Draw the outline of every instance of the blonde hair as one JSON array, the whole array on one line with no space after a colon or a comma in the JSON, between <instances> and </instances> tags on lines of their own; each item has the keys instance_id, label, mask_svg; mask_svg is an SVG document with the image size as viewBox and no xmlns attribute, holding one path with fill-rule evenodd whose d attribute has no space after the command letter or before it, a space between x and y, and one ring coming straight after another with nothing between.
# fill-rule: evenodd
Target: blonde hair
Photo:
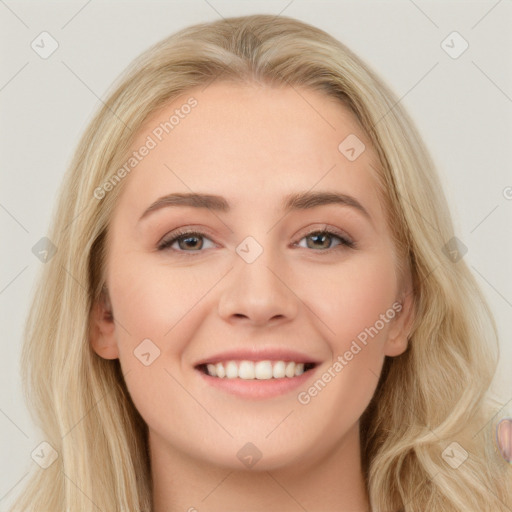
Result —
<instances>
[{"instance_id":1,"label":"blonde hair","mask_svg":"<svg viewBox=\"0 0 512 512\"><path fill-rule=\"evenodd\" d=\"M125 181L121 181L102 199L95 198L95 190L112 177L123 164L134 136L151 114L191 88L219 80L308 88L338 99L354 113L370 139L380 162L374 170L397 251L400 275L412 275L415 317L406 353L386 360L377 390L360 423L362 461L372 510L382 512L506 511L512 504L511 468L499 454L494 441L495 411L486 399L498 359L497 330L491 313L465 261L452 262L442 249L454 236L449 210L431 160L413 124L387 86L343 44L321 30L285 16L254 15L195 25L166 38L139 56L124 73L84 133L65 178L49 236L58 251L42 270L26 326L22 358L23 387L35 421L59 456L47 470L36 467L11 512L34 510L55 511L151 511L152 487L146 425L130 399L118 360L103 360L90 346L90 314L105 284L105 244L110 218ZM461 446L469 457L455 469L442 453L461 454Z\"/></svg>"}]
</instances>

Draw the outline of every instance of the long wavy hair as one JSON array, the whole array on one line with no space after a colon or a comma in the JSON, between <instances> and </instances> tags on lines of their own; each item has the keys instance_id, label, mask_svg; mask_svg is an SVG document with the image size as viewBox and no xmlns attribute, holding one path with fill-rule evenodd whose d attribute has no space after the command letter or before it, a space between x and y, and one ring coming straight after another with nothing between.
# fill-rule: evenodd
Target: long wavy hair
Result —
<instances>
[{"instance_id":1,"label":"long wavy hair","mask_svg":"<svg viewBox=\"0 0 512 512\"><path fill-rule=\"evenodd\" d=\"M25 328L21 362L23 388L33 419L59 456L47 470L35 466L11 511L152 511L152 486L147 427L130 398L118 360L104 360L92 350L90 342L91 312L105 284L105 242L116 201L128 176L100 200L94 192L114 175L126 160L130 144L146 119L173 99L193 88L219 80L308 88L337 99L355 114L378 155L379 165L373 169L397 252L399 271L412 273L415 318L406 353L386 359L376 392L360 422L362 461L369 499L375 512L494 512L512 510L512 468L500 455L493 436L500 406L490 404L488 393L499 357L496 322L464 259L450 259L443 248L455 237L447 202L431 159L415 127L388 86L348 48L322 30L288 17L253 15L199 24L177 32L143 52L117 80L82 136L64 180L48 236L58 250L42 268Z\"/></svg>"}]
</instances>

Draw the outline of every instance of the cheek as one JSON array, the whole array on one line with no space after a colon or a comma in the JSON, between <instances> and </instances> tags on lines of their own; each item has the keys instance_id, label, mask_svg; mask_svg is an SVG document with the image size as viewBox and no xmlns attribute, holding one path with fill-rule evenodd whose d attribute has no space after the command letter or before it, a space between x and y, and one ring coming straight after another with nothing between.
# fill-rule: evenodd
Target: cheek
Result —
<instances>
[{"instance_id":1,"label":"cheek","mask_svg":"<svg viewBox=\"0 0 512 512\"><path fill-rule=\"evenodd\" d=\"M323 416L327 431L323 434L335 436L340 432L346 432L360 417L368 405L376 389L384 360L383 348L396 311L392 307L396 297L396 281L391 258L380 256L359 259L358 264L352 268L348 265L338 273L330 273L329 279L321 280L324 284L323 292L312 293L311 307L321 320L323 337L329 345L332 359L321 366L311 387L307 389L298 397L305 414Z\"/></svg>"},{"instance_id":2,"label":"cheek","mask_svg":"<svg viewBox=\"0 0 512 512\"><path fill-rule=\"evenodd\" d=\"M150 338L161 345L164 341L168 343L170 339L178 339L175 332L182 329L182 325L186 325L189 315L200 306L201 301L205 294L215 283L218 279L211 269L204 271L199 267L173 267L160 264L147 263L148 257L140 257L136 254L125 254L111 274L111 285L112 293L116 298L114 313L122 328L117 331L121 336L120 350L128 350L145 338ZM173 350L179 349L178 345L173 345ZM128 347L122 347L126 343Z\"/></svg>"},{"instance_id":3,"label":"cheek","mask_svg":"<svg viewBox=\"0 0 512 512\"><path fill-rule=\"evenodd\" d=\"M226 269L212 269L211 265L177 266L149 263L147 255L124 254L120 264L110 273L113 296L117 299L115 304L116 334L120 362L129 392L138 411L149 425L156 426L163 420L161 427L165 430L165 420L161 417L162 407L167 411L164 416L180 417L187 423L197 421L197 417L205 413L191 404L190 397L184 390L189 388L192 369L189 350L195 346L195 341L209 338L211 330L207 321L215 307L213 299L215 286L226 273Z\"/></svg>"},{"instance_id":4,"label":"cheek","mask_svg":"<svg viewBox=\"0 0 512 512\"><path fill-rule=\"evenodd\" d=\"M202 298L218 279L211 272L203 277L190 269L145 264L135 255L125 255L122 262L110 274L112 293L115 298L116 337L119 350L119 358L128 390L136 408L150 428L158 432L164 432L172 443L192 452L198 447L193 443L203 435L203 423L217 435L218 425L207 419L198 423L197 418L205 418L204 410L186 391L191 385L186 379L190 368L184 368L183 355L197 333L206 312ZM171 425L199 425L190 429L190 439L180 433L183 428L169 427L171 419L180 418Z\"/></svg>"},{"instance_id":5,"label":"cheek","mask_svg":"<svg viewBox=\"0 0 512 512\"><path fill-rule=\"evenodd\" d=\"M358 339L364 343L365 334L369 341L365 348L374 348L373 352L382 346L394 316L392 306L396 299L397 287L396 277L393 267L392 255L383 251L379 254L373 253L355 258L335 271L327 270L324 276L317 275L315 281L318 285L310 292L311 307L325 324L325 337L329 342L334 355L341 354L350 348L351 342Z\"/></svg>"}]
</instances>

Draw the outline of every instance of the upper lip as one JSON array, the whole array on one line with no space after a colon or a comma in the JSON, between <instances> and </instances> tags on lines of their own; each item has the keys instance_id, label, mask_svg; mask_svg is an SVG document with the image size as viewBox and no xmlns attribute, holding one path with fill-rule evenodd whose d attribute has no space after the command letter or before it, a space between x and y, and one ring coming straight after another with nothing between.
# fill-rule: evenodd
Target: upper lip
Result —
<instances>
[{"instance_id":1,"label":"upper lip","mask_svg":"<svg viewBox=\"0 0 512 512\"><path fill-rule=\"evenodd\" d=\"M312 357L300 352L281 347L267 347L255 350L245 349L234 349L212 355L197 361L193 366L198 366L211 363L225 362L235 360L260 361L266 360L275 361L292 361L298 363L310 363L317 364L320 362Z\"/></svg>"}]
</instances>

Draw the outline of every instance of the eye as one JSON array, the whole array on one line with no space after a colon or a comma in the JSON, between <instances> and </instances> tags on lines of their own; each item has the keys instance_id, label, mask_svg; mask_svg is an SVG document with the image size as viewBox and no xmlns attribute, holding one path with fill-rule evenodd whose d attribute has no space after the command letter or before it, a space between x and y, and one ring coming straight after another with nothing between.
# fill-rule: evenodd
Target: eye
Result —
<instances>
[{"instance_id":1,"label":"eye","mask_svg":"<svg viewBox=\"0 0 512 512\"><path fill-rule=\"evenodd\" d=\"M177 241L179 249L172 249L178 252L201 252L200 249L202 249L204 244L199 240L206 239L205 233L197 231L188 231L176 231L171 233L172 237L164 240L158 245L158 250L163 250L169 248L171 248ZM193 249L190 251L185 249Z\"/></svg>"},{"instance_id":2,"label":"eye","mask_svg":"<svg viewBox=\"0 0 512 512\"><path fill-rule=\"evenodd\" d=\"M164 238L157 247L160 251L168 249L178 252L193 252L200 253L204 246L203 239L211 241L204 232L196 231L179 230L170 234L168 238ZM339 233L325 229L321 230L312 231L299 240L299 244L303 240L309 238L313 240L312 244L306 243L306 248L315 249L325 249L316 252L329 252L337 248L341 249L346 248L355 248L355 243L347 237ZM331 248L331 241L336 238L340 243ZM179 248L172 248L176 243Z\"/></svg>"},{"instance_id":3,"label":"eye","mask_svg":"<svg viewBox=\"0 0 512 512\"><path fill-rule=\"evenodd\" d=\"M347 247L350 248L355 248L355 243L351 240L341 234L324 229L322 230L312 231L303 237L300 241L309 239L313 240L312 244L306 243L306 248L316 248L323 249L327 249L319 252L326 252L332 249ZM332 248L330 242L334 239L337 239L341 242Z\"/></svg>"}]
</instances>

